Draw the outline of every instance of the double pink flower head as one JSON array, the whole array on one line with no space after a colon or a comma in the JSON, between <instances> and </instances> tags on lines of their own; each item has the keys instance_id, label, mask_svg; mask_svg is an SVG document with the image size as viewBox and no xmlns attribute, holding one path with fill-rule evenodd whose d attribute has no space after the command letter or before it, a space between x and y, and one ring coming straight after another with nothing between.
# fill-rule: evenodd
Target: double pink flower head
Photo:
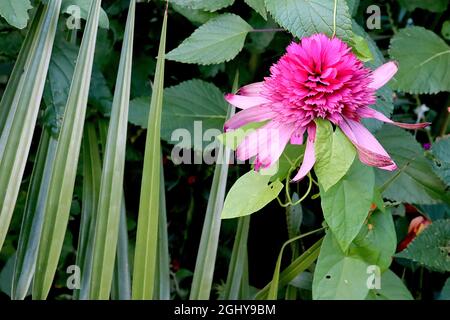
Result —
<instances>
[{"instance_id":1,"label":"double pink flower head","mask_svg":"<svg viewBox=\"0 0 450 320\"><path fill-rule=\"evenodd\" d=\"M329 38L321 33L302 39L300 44L293 42L288 46L286 54L270 69L271 75L260 82L244 86L235 94L227 94L225 98L231 104L242 110L225 123L225 131L236 129L249 123L267 121L263 126L246 136L237 149L237 157L241 160L246 160L255 156L255 169L268 168L278 160L288 143L295 144L303 144L303 134L307 133L306 147L302 165L293 180L297 181L303 178L312 168L315 162L315 146L316 126L314 120L319 118L328 120L341 129L357 149L361 161L368 165L391 171L398 167L377 140L361 123L361 118L373 118L408 129L425 128L430 123L406 124L395 122L370 107L376 102L375 92L389 81L397 71L397 65L393 62L389 62L372 71L364 66L347 45L338 38Z\"/></svg>"}]
</instances>

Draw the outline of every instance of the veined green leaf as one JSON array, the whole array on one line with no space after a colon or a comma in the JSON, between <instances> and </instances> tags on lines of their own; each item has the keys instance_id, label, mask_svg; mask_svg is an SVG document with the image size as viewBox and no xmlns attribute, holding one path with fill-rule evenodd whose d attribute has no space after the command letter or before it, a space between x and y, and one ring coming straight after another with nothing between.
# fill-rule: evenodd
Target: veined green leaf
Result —
<instances>
[{"instance_id":1,"label":"veined green leaf","mask_svg":"<svg viewBox=\"0 0 450 320\"><path fill-rule=\"evenodd\" d=\"M265 0L267 9L278 23L284 27L297 37L301 38L318 33L324 33L330 36L334 35L334 28L338 37L347 40L351 37L351 16L346 1L342 0L339 1L335 0ZM335 5L336 3L336 15L335 13Z\"/></svg>"},{"instance_id":2,"label":"veined green leaf","mask_svg":"<svg viewBox=\"0 0 450 320\"><path fill-rule=\"evenodd\" d=\"M28 192L28 195L22 222L15 262L11 297L16 300L23 300L27 296L31 284L35 269L37 256L37 250L41 234L44 217L44 207L50 185L49 184L51 169L54 163L57 141L47 130L43 129L38 149L36 161L34 165L32 176Z\"/></svg>"},{"instance_id":3,"label":"veined green leaf","mask_svg":"<svg viewBox=\"0 0 450 320\"><path fill-rule=\"evenodd\" d=\"M172 0L171 2L188 8L197 10L214 11L230 6L234 3L235 0Z\"/></svg>"},{"instance_id":4,"label":"veined green leaf","mask_svg":"<svg viewBox=\"0 0 450 320\"><path fill-rule=\"evenodd\" d=\"M51 177L51 186L45 211L46 218L43 226L43 230L38 252L37 268L33 286L33 299L45 299L50 289L56 270L63 243L69 216L81 143L87 104L96 40L101 1L93 1L83 38L66 107L64 118L59 137L55 161Z\"/></svg>"},{"instance_id":5,"label":"veined green leaf","mask_svg":"<svg viewBox=\"0 0 450 320\"><path fill-rule=\"evenodd\" d=\"M266 20L267 20L267 13L265 5L265 0L244 0L247 4L257 12Z\"/></svg>"},{"instance_id":6,"label":"veined green leaf","mask_svg":"<svg viewBox=\"0 0 450 320\"><path fill-rule=\"evenodd\" d=\"M215 169L204 222L202 232L190 295L190 300L200 300L209 299L213 280L213 276L218 246L221 222L221 213L223 208L227 182L229 162L231 158L231 150L221 145L218 152L217 163ZM234 92L238 89L239 76L236 72L232 91ZM227 117L229 119L235 114L235 108L230 105Z\"/></svg>"},{"instance_id":7,"label":"veined green leaf","mask_svg":"<svg viewBox=\"0 0 450 320\"><path fill-rule=\"evenodd\" d=\"M61 1L56 0L45 6L43 15L37 28L37 39L33 43L30 52L30 59L26 64L24 73L17 88L12 104L18 104L11 107L7 121L1 135L0 143L0 248L2 247L10 222L15 205L30 148L37 117L42 96L52 50L53 43L57 27L58 18Z\"/></svg>"},{"instance_id":8,"label":"veined green leaf","mask_svg":"<svg viewBox=\"0 0 450 320\"><path fill-rule=\"evenodd\" d=\"M450 272L450 260L449 256L450 252L450 219L441 219L434 222L429 226L414 239L412 243L409 244L407 248L400 252L394 257L409 259L431 270L439 272Z\"/></svg>"},{"instance_id":9,"label":"veined green leaf","mask_svg":"<svg viewBox=\"0 0 450 320\"><path fill-rule=\"evenodd\" d=\"M121 209L121 203L123 196L123 177L124 173L129 100L130 95L134 30L135 12L135 1L131 0L130 5L118 73L114 98L103 162L101 185L98 203L93 256L93 267L90 291L90 299L109 299L113 276L119 230L119 225Z\"/></svg>"},{"instance_id":10,"label":"veined green leaf","mask_svg":"<svg viewBox=\"0 0 450 320\"><path fill-rule=\"evenodd\" d=\"M321 204L325 220L334 234L343 251L346 251L352 240L356 237L368 215L373 199L375 179L374 175L373 168L364 165L359 160L355 160L346 175L336 184L327 191L320 187Z\"/></svg>"},{"instance_id":11,"label":"veined green leaf","mask_svg":"<svg viewBox=\"0 0 450 320\"><path fill-rule=\"evenodd\" d=\"M381 276L380 282L381 286L380 289L371 289L366 299L367 300L414 300L411 294L403 282L395 273L390 270L386 270Z\"/></svg>"},{"instance_id":12,"label":"veined green leaf","mask_svg":"<svg viewBox=\"0 0 450 320\"><path fill-rule=\"evenodd\" d=\"M28 10L32 8L30 0L2 0L0 3L0 15L5 18L8 23L13 26L17 28L22 29L26 27L29 17Z\"/></svg>"},{"instance_id":13,"label":"veined green leaf","mask_svg":"<svg viewBox=\"0 0 450 320\"><path fill-rule=\"evenodd\" d=\"M100 186L102 168L100 156L99 141L96 131L95 125L91 123L87 123L84 130L83 145L83 180L82 207L79 236L76 263L81 269L81 282L80 289L74 291L74 298L80 300L87 300L89 296L92 272L94 237L98 201Z\"/></svg>"},{"instance_id":14,"label":"veined green leaf","mask_svg":"<svg viewBox=\"0 0 450 320\"><path fill-rule=\"evenodd\" d=\"M342 250L340 245L332 232L328 232L323 242L317 264L315 269L313 283L313 299L318 300L327 299L350 300L364 300L370 290L367 284L368 277L367 270L369 263L365 262L362 258L356 255L349 254L345 254Z\"/></svg>"},{"instance_id":15,"label":"veined green leaf","mask_svg":"<svg viewBox=\"0 0 450 320\"><path fill-rule=\"evenodd\" d=\"M338 127L333 133L333 128L330 122L326 120L319 119L315 121L317 129L315 147L316 162L314 166L314 170L322 187L323 187L325 192L334 185L346 174L353 162L356 155L356 151L354 146L342 132Z\"/></svg>"},{"instance_id":16,"label":"veined green leaf","mask_svg":"<svg viewBox=\"0 0 450 320\"><path fill-rule=\"evenodd\" d=\"M253 28L239 16L232 14L224 14L210 20L199 28L178 47L167 54L167 59L187 63L195 63L204 65L211 64L216 64L231 60L242 50L246 36Z\"/></svg>"},{"instance_id":17,"label":"veined green leaf","mask_svg":"<svg viewBox=\"0 0 450 320\"><path fill-rule=\"evenodd\" d=\"M132 290L132 298L136 300L152 299L154 295L156 268L156 262L158 243L158 228L160 209L160 165L161 143L160 138L164 85L165 52L167 28L167 7L166 9L161 34L154 84L149 116L145 150L143 174L138 220L133 277Z\"/></svg>"},{"instance_id":18,"label":"veined green leaf","mask_svg":"<svg viewBox=\"0 0 450 320\"><path fill-rule=\"evenodd\" d=\"M278 180L268 185L271 175L264 175L253 170L251 170L237 180L228 193L223 206L222 219L227 219L240 217L251 214L260 210L277 197L284 185Z\"/></svg>"},{"instance_id":19,"label":"veined green leaf","mask_svg":"<svg viewBox=\"0 0 450 320\"><path fill-rule=\"evenodd\" d=\"M20 50L19 54L0 102L0 134L1 134L6 123L9 111L13 105L17 106L17 104L13 104L15 95L20 92L19 87L20 80L24 74L25 64L29 65L29 61L32 57L31 52L32 47L34 47L39 36L38 27L43 14L43 6L42 4L37 7L33 20Z\"/></svg>"},{"instance_id":20,"label":"veined green leaf","mask_svg":"<svg viewBox=\"0 0 450 320\"><path fill-rule=\"evenodd\" d=\"M433 32L422 27L416 27L401 29L392 39L390 44L389 55L399 63L399 70L395 77L395 81L392 81L392 87L397 90L414 94L433 94L442 91L450 91L450 74L447 67L450 63L450 48L445 41ZM420 42L420 46L416 45Z\"/></svg>"}]
</instances>

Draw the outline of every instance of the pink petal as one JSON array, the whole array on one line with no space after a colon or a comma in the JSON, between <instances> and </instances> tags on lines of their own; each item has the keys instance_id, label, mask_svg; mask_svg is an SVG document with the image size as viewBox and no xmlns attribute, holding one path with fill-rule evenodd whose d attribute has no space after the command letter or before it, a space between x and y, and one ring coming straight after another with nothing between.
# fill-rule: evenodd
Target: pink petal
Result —
<instances>
[{"instance_id":1,"label":"pink petal","mask_svg":"<svg viewBox=\"0 0 450 320\"><path fill-rule=\"evenodd\" d=\"M315 158L315 137L316 133L315 126L310 126L312 127L308 127L308 138L306 143L306 147L304 156L303 161L299 170L295 177L292 179L292 183L300 180L304 178L313 167L315 163L316 159Z\"/></svg>"},{"instance_id":2,"label":"pink petal","mask_svg":"<svg viewBox=\"0 0 450 320\"><path fill-rule=\"evenodd\" d=\"M260 94L264 88L264 82L258 82L256 83L250 84L240 88L237 93L238 94L242 96L251 96L249 97L256 96L260 96Z\"/></svg>"},{"instance_id":3,"label":"pink petal","mask_svg":"<svg viewBox=\"0 0 450 320\"><path fill-rule=\"evenodd\" d=\"M295 129L292 125L285 125L281 124L279 127L275 128L271 125L266 127L267 129L262 128L262 130L268 130L266 139L260 139L258 142L258 155L256 160L256 164L255 168L259 170L259 167L267 168L271 166L279 159L291 137Z\"/></svg>"},{"instance_id":4,"label":"pink petal","mask_svg":"<svg viewBox=\"0 0 450 320\"><path fill-rule=\"evenodd\" d=\"M275 114L270 107L263 107L259 106L243 110L237 113L225 123L224 127L224 131L226 131L238 128L252 122L258 122L268 120L272 118Z\"/></svg>"},{"instance_id":5,"label":"pink petal","mask_svg":"<svg viewBox=\"0 0 450 320\"><path fill-rule=\"evenodd\" d=\"M412 130L424 128L432 124L428 122L412 124L395 122L388 118L386 116L379 112L371 108L367 107L363 107L358 110L358 113L361 117L366 118L372 118L388 123L395 125L402 128L409 129L414 129Z\"/></svg>"},{"instance_id":6,"label":"pink petal","mask_svg":"<svg viewBox=\"0 0 450 320\"><path fill-rule=\"evenodd\" d=\"M303 137L306 130L306 128L304 127L302 127L298 129L292 134L290 141L290 143L295 145L299 145L303 144Z\"/></svg>"},{"instance_id":7,"label":"pink petal","mask_svg":"<svg viewBox=\"0 0 450 320\"><path fill-rule=\"evenodd\" d=\"M391 61L384 64L372 72L372 77L373 81L369 84L369 87L374 89L378 89L385 85L396 73L398 69L397 65L396 63Z\"/></svg>"},{"instance_id":8,"label":"pink petal","mask_svg":"<svg viewBox=\"0 0 450 320\"><path fill-rule=\"evenodd\" d=\"M224 98L228 101L227 102L241 109L245 109L257 106L271 102L269 100L261 96L245 96L230 94L226 94Z\"/></svg>"},{"instance_id":9,"label":"pink petal","mask_svg":"<svg viewBox=\"0 0 450 320\"><path fill-rule=\"evenodd\" d=\"M378 167L382 169L392 171L398 168L389 155L371 133L360 123L356 121L348 119L344 119L340 125L341 129L352 142L358 150L359 158L362 162L370 166Z\"/></svg>"}]
</instances>

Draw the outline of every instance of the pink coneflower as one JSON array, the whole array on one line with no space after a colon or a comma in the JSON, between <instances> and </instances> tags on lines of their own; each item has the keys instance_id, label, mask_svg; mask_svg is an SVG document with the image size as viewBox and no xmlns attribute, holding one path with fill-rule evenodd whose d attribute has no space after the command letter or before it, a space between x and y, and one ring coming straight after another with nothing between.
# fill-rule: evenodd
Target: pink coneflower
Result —
<instances>
[{"instance_id":1,"label":"pink coneflower","mask_svg":"<svg viewBox=\"0 0 450 320\"><path fill-rule=\"evenodd\" d=\"M357 148L360 160L365 164L387 170L394 170L398 167L375 138L360 122L362 118L373 118L408 129L416 129L425 127L430 123L406 124L394 122L379 112L369 107L376 102L375 91L387 83L397 71L397 65L393 62L389 62L372 71L364 66L345 43L335 37L331 39L321 33L302 39L301 43L292 43L288 46L286 54L270 69L271 75L260 82L242 87L235 95L227 94L225 98L231 104L243 110L238 113L225 123L225 131L236 129L251 122L269 121L266 124L247 136L237 149L237 159L246 160L255 156L255 169L269 167L277 161L287 144L303 144L303 134L308 134L303 162L293 181L297 181L303 178L311 169L316 161L314 147L316 126L314 120L318 118L326 119L340 128Z\"/></svg>"}]
</instances>

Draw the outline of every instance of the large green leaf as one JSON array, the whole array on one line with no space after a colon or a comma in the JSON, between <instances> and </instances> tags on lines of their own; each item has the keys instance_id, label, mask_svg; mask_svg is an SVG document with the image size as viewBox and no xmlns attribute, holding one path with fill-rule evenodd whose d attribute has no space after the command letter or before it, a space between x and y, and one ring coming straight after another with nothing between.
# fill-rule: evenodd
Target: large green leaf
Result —
<instances>
[{"instance_id":1,"label":"large green leaf","mask_svg":"<svg viewBox=\"0 0 450 320\"><path fill-rule=\"evenodd\" d=\"M199 141L202 143L196 143L194 139L195 135L202 135L207 129L215 129L222 131L226 117L228 105L223 97L223 93L213 84L200 80L196 79L184 82L176 86L165 89L164 94L164 98L162 120L161 137L169 143L176 144L181 147L190 148L197 150L203 150L204 144L212 142L209 141ZM141 98L131 100L129 121L134 124L144 128L148 127L145 121L148 117L150 98ZM190 135L190 139L181 141L173 140L172 135L176 129L188 130ZM195 122L202 127L195 129ZM174 140L181 137L174 136Z\"/></svg>"},{"instance_id":2,"label":"large green leaf","mask_svg":"<svg viewBox=\"0 0 450 320\"><path fill-rule=\"evenodd\" d=\"M131 80L135 15L135 0L131 0L130 5L119 66L111 115L104 154L101 183L95 231L93 257L93 268L90 291L90 299L109 299L111 288L116 254L116 250L119 233L119 226L123 194L123 185L125 162L126 143Z\"/></svg>"},{"instance_id":3,"label":"large green leaf","mask_svg":"<svg viewBox=\"0 0 450 320\"><path fill-rule=\"evenodd\" d=\"M380 283L380 289L371 289L366 299L369 300L414 300L411 294L403 282L395 273L390 270L386 270L381 276Z\"/></svg>"},{"instance_id":4,"label":"large green leaf","mask_svg":"<svg viewBox=\"0 0 450 320\"><path fill-rule=\"evenodd\" d=\"M172 0L171 2L178 5L187 7L191 9L197 10L214 11L230 6L234 3L235 0Z\"/></svg>"},{"instance_id":5,"label":"large green leaf","mask_svg":"<svg viewBox=\"0 0 450 320\"><path fill-rule=\"evenodd\" d=\"M26 164L31 144L47 73L57 26L61 0L57 0L44 7L44 11L36 31L36 38L33 40L29 56L26 60L21 78L18 83L17 89L11 102L10 110L1 135L0 143L0 248L2 247L12 216Z\"/></svg>"},{"instance_id":6,"label":"large green leaf","mask_svg":"<svg viewBox=\"0 0 450 320\"><path fill-rule=\"evenodd\" d=\"M154 297L157 262L158 244L158 231L160 210L161 172L160 156L161 154L161 140L160 136L164 89L165 54L166 42L168 13L166 8L161 32L156 69L154 80L153 93L150 105L150 112L148 120L143 172L141 188L135 252L132 291L132 298L136 300L152 299Z\"/></svg>"},{"instance_id":7,"label":"large green leaf","mask_svg":"<svg viewBox=\"0 0 450 320\"><path fill-rule=\"evenodd\" d=\"M398 0L401 5L405 8L410 11L414 11L416 8L425 9L434 12L443 12L448 8L449 0Z\"/></svg>"},{"instance_id":8,"label":"large green leaf","mask_svg":"<svg viewBox=\"0 0 450 320\"><path fill-rule=\"evenodd\" d=\"M200 27L178 47L167 54L167 59L188 63L195 63L204 65L211 64L215 64L231 60L242 50L246 36L253 29L250 25L237 15L231 14L223 14L209 21Z\"/></svg>"},{"instance_id":9,"label":"large green leaf","mask_svg":"<svg viewBox=\"0 0 450 320\"><path fill-rule=\"evenodd\" d=\"M324 0L266 0L266 5L267 9L278 23L292 33L296 37L301 38L318 33L324 33L330 36L334 34L335 27L336 35L345 40L350 39L352 27L351 17L349 11L346 1ZM337 2L336 11L336 15L334 14L335 2Z\"/></svg>"},{"instance_id":10,"label":"large green leaf","mask_svg":"<svg viewBox=\"0 0 450 320\"><path fill-rule=\"evenodd\" d=\"M50 182L51 186L45 208L46 218L44 222L38 253L36 273L33 284L32 294L34 299L45 299L49 293L57 267L68 223L82 137L89 90L90 81L92 70L101 1L93 1L83 38L66 107L64 118L59 137L55 159L55 165L52 171Z\"/></svg>"},{"instance_id":11,"label":"large green leaf","mask_svg":"<svg viewBox=\"0 0 450 320\"><path fill-rule=\"evenodd\" d=\"M62 4L61 11L65 13L72 14L74 13L72 5L73 6L75 6L79 8L80 18L87 20L85 19L87 19L91 3L91 0L62 0ZM109 28L109 21L108 17L106 13L102 8L101 11L99 21L99 27L107 29Z\"/></svg>"},{"instance_id":12,"label":"large green leaf","mask_svg":"<svg viewBox=\"0 0 450 320\"><path fill-rule=\"evenodd\" d=\"M31 4L29 0L0 0L0 15L11 25L17 28L21 29L26 28L29 17L28 10L32 8Z\"/></svg>"},{"instance_id":13,"label":"large green leaf","mask_svg":"<svg viewBox=\"0 0 450 320\"><path fill-rule=\"evenodd\" d=\"M414 94L433 94L442 91L450 91L450 74L447 69L450 63L450 48L445 41L433 32L422 27L409 27L401 30L392 38L389 53L391 58L397 60L399 64L399 69L392 84L393 89ZM420 46L416 45L420 42Z\"/></svg>"},{"instance_id":14,"label":"large green leaf","mask_svg":"<svg viewBox=\"0 0 450 320\"><path fill-rule=\"evenodd\" d=\"M450 203L450 196L441 180L433 173L431 164L429 160L425 158L423 149L413 136L404 130L388 125L384 125L382 129L377 133L376 137L396 163L399 169L393 172L382 170L376 170L377 184L387 189L383 192L385 197L395 201L420 204L435 204L441 202L445 202Z\"/></svg>"},{"instance_id":15,"label":"large green leaf","mask_svg":"<svg viewBox=\"0 0 450 320\"><path fill-rule=\"evenodd\" d=\"M323 242L314 274L312 291L314 300L326 300L330 299L343 300L364 300L369 291L367 284L368 275L367 270L369 264L356 255L345 254L338 243L332 232L328 232Z\"/></svg>"},{"instance_id":16,"label":"large green leaf","mask_svg":"<svg viewBox=\"0 0 450 320\"><path fill-rule=\"evenodd\" d=\"M446 219L444 220L439 220L435 221L422 232L413 242L409 244L407 248L396 255L395 257L408 259L434 271L443 272L450 272L450 219Z\"/></svg>"},{"instance_id":17,"label":"large green leaf","mask_svg":"<svg viewBox=\"0 0 450 320\"><path fill-rule=\"evenodd\" d=\"M373 265L377 265L382 271L386 270L390 265L397 246L397 238L394 223L391 212L387 210L384 212L377 210L370 215L366 223L361 228L360 232L354 240L350 247L350 252L358 255L365 261Z\"/></svg>"},{"instance_id":18,"label":"large green leaf","mask_svg":"<svg viewBox=\"0 0 450 320\"><path fill-rule=\"evenodd\" d=\"M260 210L277 197L283 187L282 183L278 180L269 185L270 175L263 175L253 170L251 170L236 181L229 191L226 197L222 213L222 219L226 219L240 217L248 215Z\"/></svg>"},{"instance_id":19,"label":"large green leaf","mask_svg":"<svg viewBox=\"0 0 450 320\"><path fill-rule=\"evenodd\" d=\"M334 185L346 174L353 162L356 155L356 151L354 146L342 132L338 127L333 133L333 128L330 122L326 120L318 119L316 122L316 134L315 149L316 161L314 166L314 170L324 191L328 191L328 189Z\"/></svg>"},{"instance_id":20,"label":"large green leaf","mask_svg":"<svg viewBox=\"0 0 450 320\"><path fill-rule=\"evenodd\" d=\"M375 179L373 169L363 164L359 161L355 160L346 175L336 184L326 192L321 185L320 189L321 203L325 220L335 236L337 241L343 250L346 251L352 241L358 234L368 214L373 199Z\"/></svg>"},{"instance_id":21,"label":"large green leaf","mask_svg":"<svg viewBox=\"0 0 450 320\"><path fill-rule=\"evenodd\" d=\"M433 157L434 155L433 168L434 172L445 182L447 186L450 186L450 137L448 136L439 140L433 145L432 150Z\"/></svg>"}]
</instances>

